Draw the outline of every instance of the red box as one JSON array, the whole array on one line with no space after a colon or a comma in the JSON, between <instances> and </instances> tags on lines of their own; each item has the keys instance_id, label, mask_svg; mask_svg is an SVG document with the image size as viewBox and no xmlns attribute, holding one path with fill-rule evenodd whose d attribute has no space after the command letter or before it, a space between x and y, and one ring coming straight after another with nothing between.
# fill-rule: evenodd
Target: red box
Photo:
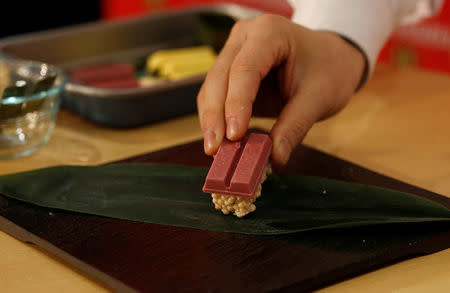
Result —
<instances>
[{"instance_id":1,"label":"red box","mask_svg":"<svg viewBox=\"0 0 450 293\"><path fill-rule=\"evenodd\" d=\"M103 19L116 19L139 15L146 13L163 9L176 9L207 4L226 3L235 3L252 8L258 9L265 11L290 17L292 13L292 8L286 0L230 0L226 1L222 0L103 0L101 6L102 11L101 12Z\"/></svg>"},{"instance_id":2,"label":"red box","mask_svg":"<svg viewBox=\"0 0 450 293\"><path fill-rule=\"evenodd\" d=\"M450 73L450 0L445 1L439 14L414 25L406 25L398 28L392 35L383 48L378 59L379 63L385 63L410 66L416 66L422 68L441 72Z\"/></svg>"}]
</instances>

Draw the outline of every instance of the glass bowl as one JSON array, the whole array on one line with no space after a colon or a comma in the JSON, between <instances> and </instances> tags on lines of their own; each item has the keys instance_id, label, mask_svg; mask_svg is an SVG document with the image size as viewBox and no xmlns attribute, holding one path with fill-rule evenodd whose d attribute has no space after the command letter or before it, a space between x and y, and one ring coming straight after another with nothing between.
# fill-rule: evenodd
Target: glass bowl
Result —
<instances>
[{"instance_id":1,"label":"glass bowl","mask_svg":"<svg viewBox=\"0 0 450 293\"><path fill-rule=\"evenodd\" d=\"M63 71L51 65L34 61L22 60L10 58L0 59L0 159L7 159L31 154L45 144L49 139L52 133L60 103L60 95L66 83L66 78Z\"/></svg>"}]
</instances>

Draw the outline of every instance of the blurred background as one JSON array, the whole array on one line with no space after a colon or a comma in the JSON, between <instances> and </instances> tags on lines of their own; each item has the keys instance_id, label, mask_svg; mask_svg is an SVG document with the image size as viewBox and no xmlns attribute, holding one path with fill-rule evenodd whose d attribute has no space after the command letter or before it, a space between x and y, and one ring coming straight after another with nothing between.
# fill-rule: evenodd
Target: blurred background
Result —
<instances>
[{"instance_id":1,"label":"blurred background","mask_svg":"<svg viewBox=\"0 0 450 293\"><path fill-rule=\"evenodd\" d=\"M160 10L175 9L180 9L192 6L213 4L222 2L235 3L264 10L274 13L290 16L292 11L286 0L230 0L226 1L212 0L89 0L81 0L74 2L59 2L59 7L55 7L55 3L48 1L27 1L27 11L21 19L21 12L24 8L23 2L15 1L10 1L3 11L17 16L12 23L10 17L1 18L0 38L31 32L78 24L92 21L105 20L109 21L140 16ZM445 0L442 10L438 15L413 25L404 26L395 31L386 44L379 57L379 62L418 67L439 72L450 73L450 0ZM66 10L68 13L59 13Z\"/></svg>"}]
</instances>

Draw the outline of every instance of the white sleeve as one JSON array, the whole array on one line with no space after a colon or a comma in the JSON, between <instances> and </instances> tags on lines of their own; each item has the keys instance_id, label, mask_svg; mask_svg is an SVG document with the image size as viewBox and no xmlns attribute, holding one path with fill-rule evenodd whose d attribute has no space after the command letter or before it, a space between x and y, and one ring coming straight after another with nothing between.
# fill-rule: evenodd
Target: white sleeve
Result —
<instances>
[{"instance_id":1,"label":"white sleeve","mask_svg":"<svg viewBox=\"0 0 450 293\"><path fill-rule=\"evenodd\" d=\"M366 56L368 64L366 80L372 72L379 53L382 47L394 29L399 25L417 21L438 12L442 5L443 0L289 0L293 7L294 11L292 20L311 29L331 31L338 34L352 42L361 49Z\"/></svg>"}]
</instances>

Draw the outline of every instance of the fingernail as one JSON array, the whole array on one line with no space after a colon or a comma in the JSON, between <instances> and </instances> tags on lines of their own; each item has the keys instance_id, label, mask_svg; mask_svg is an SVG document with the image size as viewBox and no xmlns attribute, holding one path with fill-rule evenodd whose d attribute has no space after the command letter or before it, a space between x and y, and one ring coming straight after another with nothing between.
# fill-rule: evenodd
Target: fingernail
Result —
<instances>
[{"instance_id":1,"label":"fingernail","mask_svg":"<svg viewBox=\"0 0 450 293\"><path fill-rule=\"evenodd\" d=\"M278 144L277 142L276 147L278 151L279 157L282 163L285 164L288 162L290 154L291 154L292 150L292 148L290 144L287 139L283 137L283 138L278 139Z\"/></svg>"},{"instance_id":2,"label":"fingernail","mask_svg":"<svg viewBox=\"0 0 450 293\"><path fill-rule=\"evenodd\" d=\"M238 126L237 119L234 117L232 117L228 119L227 124L227 138L231 140L236 138L238 131Z\"/></svg>"},{"instance_id":3,"label":"fingernail","mask_svg":"<svg viewBox=\"0 0 450 293\"><path fill-rule=\"evenodd\" d=\"M214 146L216 138L215 132L209 129L204 132L204 149L205 153L209 154L212 153Z\"/></svg>"}]
</instances>

